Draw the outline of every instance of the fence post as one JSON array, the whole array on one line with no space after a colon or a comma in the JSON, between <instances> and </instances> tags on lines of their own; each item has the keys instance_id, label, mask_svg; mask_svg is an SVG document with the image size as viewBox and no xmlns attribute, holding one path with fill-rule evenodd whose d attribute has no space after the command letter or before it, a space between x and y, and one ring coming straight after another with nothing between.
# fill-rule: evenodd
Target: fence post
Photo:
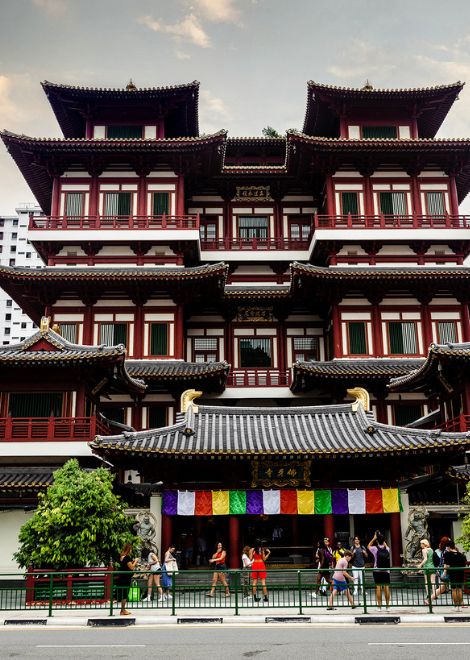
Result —
<instances>
[{"instance_id":1,"label":"fence post","mask_svg":"<svg viewBox=\"0 0 470 660\"><path fill-rule=\"evenodd\" d=\"M302 587L301 570L298 570L297 575L297 583L299 598L299 614L301 615L303 614L302 603Z\"/></svg>"},{"instance_id":2,"label":"fence post","mask_svg":"<svg viewBox=\"0 0 470 660\"><path fill-rule=\"evenodd\" d=\"M53 600L53 574L51 571L50 575L49 584L49 600L48 613L48 617L52 617L53 616L52 612Z\"/></svg>"},{"instance_id":3,"label":"fence post","mask_svg":"<svg viewBox=\"0 0 470 660\"><path fill-rule=\"evenodd\" d=\"M173 572L172 575L172 588L171 586L172 592L172 613L171 611L172 616L176 616L176 602L175 604L176 597L175 599L176 593L176 572Z\"/></svg>"},{"instance_id":4,"label":"fence post","mask_svg":"<svg viewBox=\"0 0 470 660\"><path fill-rule=\"evenodd\" d=\"M431 614L433 613L432 596L432 588L431 577L429 571L429 569L424 569L425 571L425 579L427 586L427 596L429 613Z\"/></svg>"},{"instance_id":5,"label":"fence post","mask_svg":"<svg viewBox=\"0 0 470 660\"><path fill-rule=\"evenodd\" d=\"M114 598L114 572L111 568L110 571L110 607L109 616L113 616Z\"/></svg>"},{"instance_id":6,"label":"fence post","mask_svg":"<svg viewBox=\"0 0 470 660\"><path fill-rule=\"evenodd\" d=\"M235 603L235 615L238 616L239 614L239 583L240 571L236 570L233 574L234 581Z\"/></svg>"},{"instance_id":7,"label":"fence post","mask_svg":"<svg viewBox=\"0 0 470 660\"><path fill-rule=\"evenodd\" d=\"M367 614L367 589L366 591L367 579L366 570L364 567L363 572L362 586L363 598L363 610L364 614Z\"/></svg>"}]
</instances>

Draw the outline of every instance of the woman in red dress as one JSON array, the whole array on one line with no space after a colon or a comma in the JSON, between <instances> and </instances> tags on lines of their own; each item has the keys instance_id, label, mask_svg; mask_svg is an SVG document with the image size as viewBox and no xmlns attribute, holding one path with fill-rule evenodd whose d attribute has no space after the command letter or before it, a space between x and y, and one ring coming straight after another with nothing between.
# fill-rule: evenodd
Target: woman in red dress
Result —
<instances>
[{"instance_id":1,"label":"woman in red dress","mask_svg":"<svg viewBox=\"0 0 470 660\"><path fill-rule=\"evenodd\" d=\"M205 595L208 597L213 598L215 594L215 590L217 583L219 580L225 588L225 596L230 597L229 587L227 583L224 571L226 570L226 552L223 547L222 543L218 542L216 551L208 562L214 564L215 571L214 573L210 592Z\"/></svg>"},{"instance_id":2,"label":"woman in red dress","mask_svg":"<svg viewBox=\"0 0 470 660\"><path fill-rule=\"evenodd\" d=\"M257 596L257 584L259 579L261 582L264 599L263 597L264 602L268 602L268 591L266 585L266 576L267 576L265 563L272 552L267 548L261 547L256 548L251 548L249 556L252 561L251 571L253 596L255 601L260 601L260 597Z\"/></svg>"}]
</instances>

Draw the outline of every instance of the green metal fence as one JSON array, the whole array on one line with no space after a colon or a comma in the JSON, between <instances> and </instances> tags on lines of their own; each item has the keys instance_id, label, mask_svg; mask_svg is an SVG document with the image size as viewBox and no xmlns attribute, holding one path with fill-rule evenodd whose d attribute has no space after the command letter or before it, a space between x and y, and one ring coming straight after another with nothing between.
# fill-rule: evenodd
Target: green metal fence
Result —
<instances>
[{"instance_id":1,"label":"green metal fence","mask_svg":"<svg viewBox=\"0 0 470 660\"><path fill-rule=\"evenodd\" d=\"M255 588L250 571L236 570L223 571L229 589L219 582L211 592L215 572L204 570L186 570L171 574L170 585L165 589L153 585L149 594L148 580L152 573L144 571L134 573L131 587L120 585L121 573L107 569L90 569L80 571L46 572L35 571L27 574L0 574L0 610L47 610L49 616L60 610L101 610L111 615L120 613L122 597L127 600L127 605L133 612L146 611L174 615L183 610L206 610L212 613L229 610L236 615L256 610L260 614L272 609L290 609L301 615L307 611L329 612L331 608L345 611L351 608L346 592L333 593L333 587L317 569L268 569L266 581L267 594L265 599L260 580ZM349 584L355 613L381 611L420 609L431 613L439 608L466 607L470 605L470 569L466 569L460 593L457 569L448 569L446 576L439 569L423 571L415 569L395 568L388 571L381 570L386 579L377 579L377 571L363 569L362 579ZM387 580L390 575L390 586L375 583Z\"/></svg>"}]
</instances>

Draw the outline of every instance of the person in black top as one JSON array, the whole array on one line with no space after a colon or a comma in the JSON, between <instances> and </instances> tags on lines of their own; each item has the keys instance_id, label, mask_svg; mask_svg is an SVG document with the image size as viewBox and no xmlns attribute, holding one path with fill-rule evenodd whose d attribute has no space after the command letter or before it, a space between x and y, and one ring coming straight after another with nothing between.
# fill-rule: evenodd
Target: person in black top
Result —
<instances>
[{"instance_id":1,"label":"person in black top","mask_svg":"<svg viewBox=\"0 0 470 660\"><path fill-rule=\"evenodd\" d=\"M446 551L444 554L444 567L449 577L449 581L451 586L453 603L456 611L459 611L463 603L463 593L462 591L465 578L464 571L466 564L466 558L464 554L458 551L453 541L449 540Z\"/></svg>"},{"instance_id":2,"label":"person in black top","mask_svg":"<svg viewBox=\"0 0 470 660\"><path fill-rule=\"evenodd\" d=\"M119 560L119 569L120 573L117 577L118 591L118 601L120 595L121 603L121 608L120 615L130 615L131 613L126 608L128 593L129 588L131 584L133 574L138 560L132 560L131 556L132 550L132 544L126 543L121 550Z\"/></svg>"}]
</instances>

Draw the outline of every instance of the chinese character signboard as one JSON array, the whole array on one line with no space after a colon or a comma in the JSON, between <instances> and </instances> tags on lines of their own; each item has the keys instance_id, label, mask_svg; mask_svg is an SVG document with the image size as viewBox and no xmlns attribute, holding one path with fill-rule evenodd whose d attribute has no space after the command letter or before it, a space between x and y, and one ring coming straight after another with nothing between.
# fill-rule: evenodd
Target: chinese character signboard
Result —
<instances>
[{"instance_id":1,"label":"chinese character signboard","mask_svg":"<svg viewBox=\"0 0 470 660\"><path fill-rule=\"evenodd\" d=\"M273 201L270 192L270 186L236 186L236 195L233 201L255 201L260 202L269 201Z\"/></svg>"},{"instance_id":2,"label":"chinese character signboard","mask_svg":"<svg viewBox=\"0 0 470 660\"><path fill-rule=\"evenodd\" d=\"M273 311L273 307L238 307L238 312L236 318L236 322L270 322L274 320Z\"/></svg>"},{"instance_id":3,"label":"chinese character signboard","mask_svg":"<svg viewBox=\"0 0 470 660\"><path fill-rule=\"evenodd\" d=\"M304 460L302 461L254 461L252 464L252 481L251 485L253 488L260 487L284 487L288 486L295 487L311 487L310 473L311 460Z\"/></svg>"}]
</instances>

